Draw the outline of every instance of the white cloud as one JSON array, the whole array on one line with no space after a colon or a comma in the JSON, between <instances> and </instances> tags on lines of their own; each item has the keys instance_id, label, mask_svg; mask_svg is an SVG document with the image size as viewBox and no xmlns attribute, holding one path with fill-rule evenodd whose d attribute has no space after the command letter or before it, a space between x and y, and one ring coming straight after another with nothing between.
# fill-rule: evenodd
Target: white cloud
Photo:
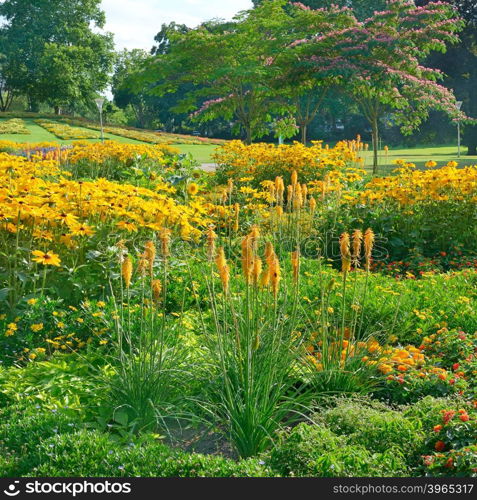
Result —
<instances>
[{"instance_id":1,"label":"white cloud","mask_svg":"<svg viewBox=\"0 0 477 500\"><path fill-rule=\"evenodd\" d=\"M141 48L149 51L154 43L154 37L160 29L162 23L168 23L173 21L193 27L206 20L217 18L230 19L239 11L251 8L252 4L251 0L235 0L231 1L223 0L102 0L102 7L106 14L106 30L114 34L117 49L131 48Z\"/></svg>"}]
</instances>

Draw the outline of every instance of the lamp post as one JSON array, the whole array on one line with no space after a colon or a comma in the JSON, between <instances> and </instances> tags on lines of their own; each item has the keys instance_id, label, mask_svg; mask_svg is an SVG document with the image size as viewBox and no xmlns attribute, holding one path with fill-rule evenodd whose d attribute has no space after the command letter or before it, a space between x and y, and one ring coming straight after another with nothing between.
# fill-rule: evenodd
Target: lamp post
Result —
<instances>
[{"instance_id":1,"label":"lamp post","mask_svg":"<svg viewBox=\"0 0 477 500\"><path fill-rule=\"evenodd\" d=\"M461 156L461 143L460 124L460 120L458 117L457 122L458 142L458 158L462 157ZM462 101L456 101L456 107L457 111L460 111L461 108L463 103Z\"/></svg>"},{"instance_id":2,"label":"lamp post","mask_svg":"<svg viewBox=\"0 0 477 500\"><path fill-rule=\"evenodd\" d=\"M100 97L95 99L95 102L98 108L100 115L101 136L101 142L104 142L104 137L103 120L102 115L103 105L105 101L105 99Z\"/></svg>"}]
</instances>

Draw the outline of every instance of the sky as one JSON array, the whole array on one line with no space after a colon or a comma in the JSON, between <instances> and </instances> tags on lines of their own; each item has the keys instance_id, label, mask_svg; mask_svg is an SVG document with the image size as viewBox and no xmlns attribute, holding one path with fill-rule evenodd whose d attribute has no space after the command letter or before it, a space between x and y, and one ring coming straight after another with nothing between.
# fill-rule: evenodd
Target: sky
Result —
<instances>
[{"instance_id":1,"label":"sky","mask_svg":"<svg viewBox=\"0 0 477 500\"><path fill-rule=\"evenodd\" d=\"M172 21L194 27L204 21L214 18L230 19L238 12L252 7L252 0L102 0L102 8L105 12L107 20L105 30L113 33L118 51L124 48L130 49L139 48L149 51L154 44L154 37L160 29L162 23L168 23Z\"/></svg>"}]
</instances>

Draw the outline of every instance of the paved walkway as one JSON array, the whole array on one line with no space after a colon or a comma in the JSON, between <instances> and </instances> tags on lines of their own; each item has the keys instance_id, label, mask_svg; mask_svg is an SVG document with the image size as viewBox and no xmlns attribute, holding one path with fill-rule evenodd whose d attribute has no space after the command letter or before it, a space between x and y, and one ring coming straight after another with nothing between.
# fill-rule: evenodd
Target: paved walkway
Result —
<instances>
[{"instance_id":1,"label":"paved walkway","mask_svg":"<svg viewBox=\"0 0 477 500\"><path fill-rule=\"evenodd\" d=\"M202 163L200 168L208 172L212 172L215 171L216 167L216 164L214 163Z\"/></svg>"}]
</instances>

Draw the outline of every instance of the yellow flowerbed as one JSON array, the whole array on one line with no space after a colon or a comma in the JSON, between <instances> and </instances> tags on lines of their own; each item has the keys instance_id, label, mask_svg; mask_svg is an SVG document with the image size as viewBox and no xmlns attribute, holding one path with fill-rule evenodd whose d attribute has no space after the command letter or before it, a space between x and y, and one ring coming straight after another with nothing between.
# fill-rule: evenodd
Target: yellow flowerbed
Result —
<instances>
[{"instance_id":1,"label":"yellow flowerbed","mask_svg":"<svg viewBox=\"0 0 477 500\"><path fill-rule=\"evenodd\" d=\"M291 145L277 145L265 143L259 143L247 145L240 141L231 141L219 149L214 158L219 166L227 175L232 177L251 176L258 182L274 179L277 175L284 177L285 182L289 182L293 171L297 172L302 183L323 178L329 171L339 171L348 168L358 168L361 164L357 153L348 142L340 142L333 148L325 147L321 141L314 141L311 147L307 147L300 143L296 142Z\"/></svg>"},{"instance_id":2,"label":"yellow flowerbed","mask_svg":"<svg viewBox=\"0 0 477 500\"><path fill-rule=\"evenodd\" d=\"M200 236L200 228L207 226L210 206L202 202L200 198L194 198L187 204L180 204L169 195L172 188L157 182L155 190L99 179L92 181L76 181L69 178L69 172L63 171L56 160L45 160L38 157L27 158L0 153L0 228L10 233L21 232L25 237L64 244L74 248L78 243L79 238L91 236L101 228L110 225L108 231L137 232L140 228L159 231L166 227L173 229L184 239L196 238Z\"/></svg>"},{"instance_id":3,"label":"yellow flowerbed","mask_svg":"<svg viewBox=\"0 0 477 500\"><path fill-rule=\"evenodd\" d=\"M14 118L15 119L3 120L0 121L0 134L30 134L30 131L26 128L25 123L22 119Z\"/></svg>"},{"instance_id":4,"label":"yellow flowerbed","mask_svg":"<svg viewBox=\"0 0 477 500\"><path fill-rule=\"evenodd\" d=\"M457 162L449 162L446 166L438 169L416 170L412 164L402 164L395 172L394 176L376 178L366 184L365 189L355 195L355 202L366 204L375 204L383 202L394 202L400 205L414 205L424 202L466 201L477 202L477 166L470 166L463 168L458 168Z\"/></svg>"},{"instance_id":5,"label":"yellow flowerbed","mask_svg":"<svg viewBox=\"0 0 477 500\"><path fill-rule=\"evenodd\" d=\"M90 130L70 126L66 124L60 124L60 123L48 120L35 120L36 123L57 137L63 140L78 139L99 139L99 134Z\"/></svg>"}]
</instances>

